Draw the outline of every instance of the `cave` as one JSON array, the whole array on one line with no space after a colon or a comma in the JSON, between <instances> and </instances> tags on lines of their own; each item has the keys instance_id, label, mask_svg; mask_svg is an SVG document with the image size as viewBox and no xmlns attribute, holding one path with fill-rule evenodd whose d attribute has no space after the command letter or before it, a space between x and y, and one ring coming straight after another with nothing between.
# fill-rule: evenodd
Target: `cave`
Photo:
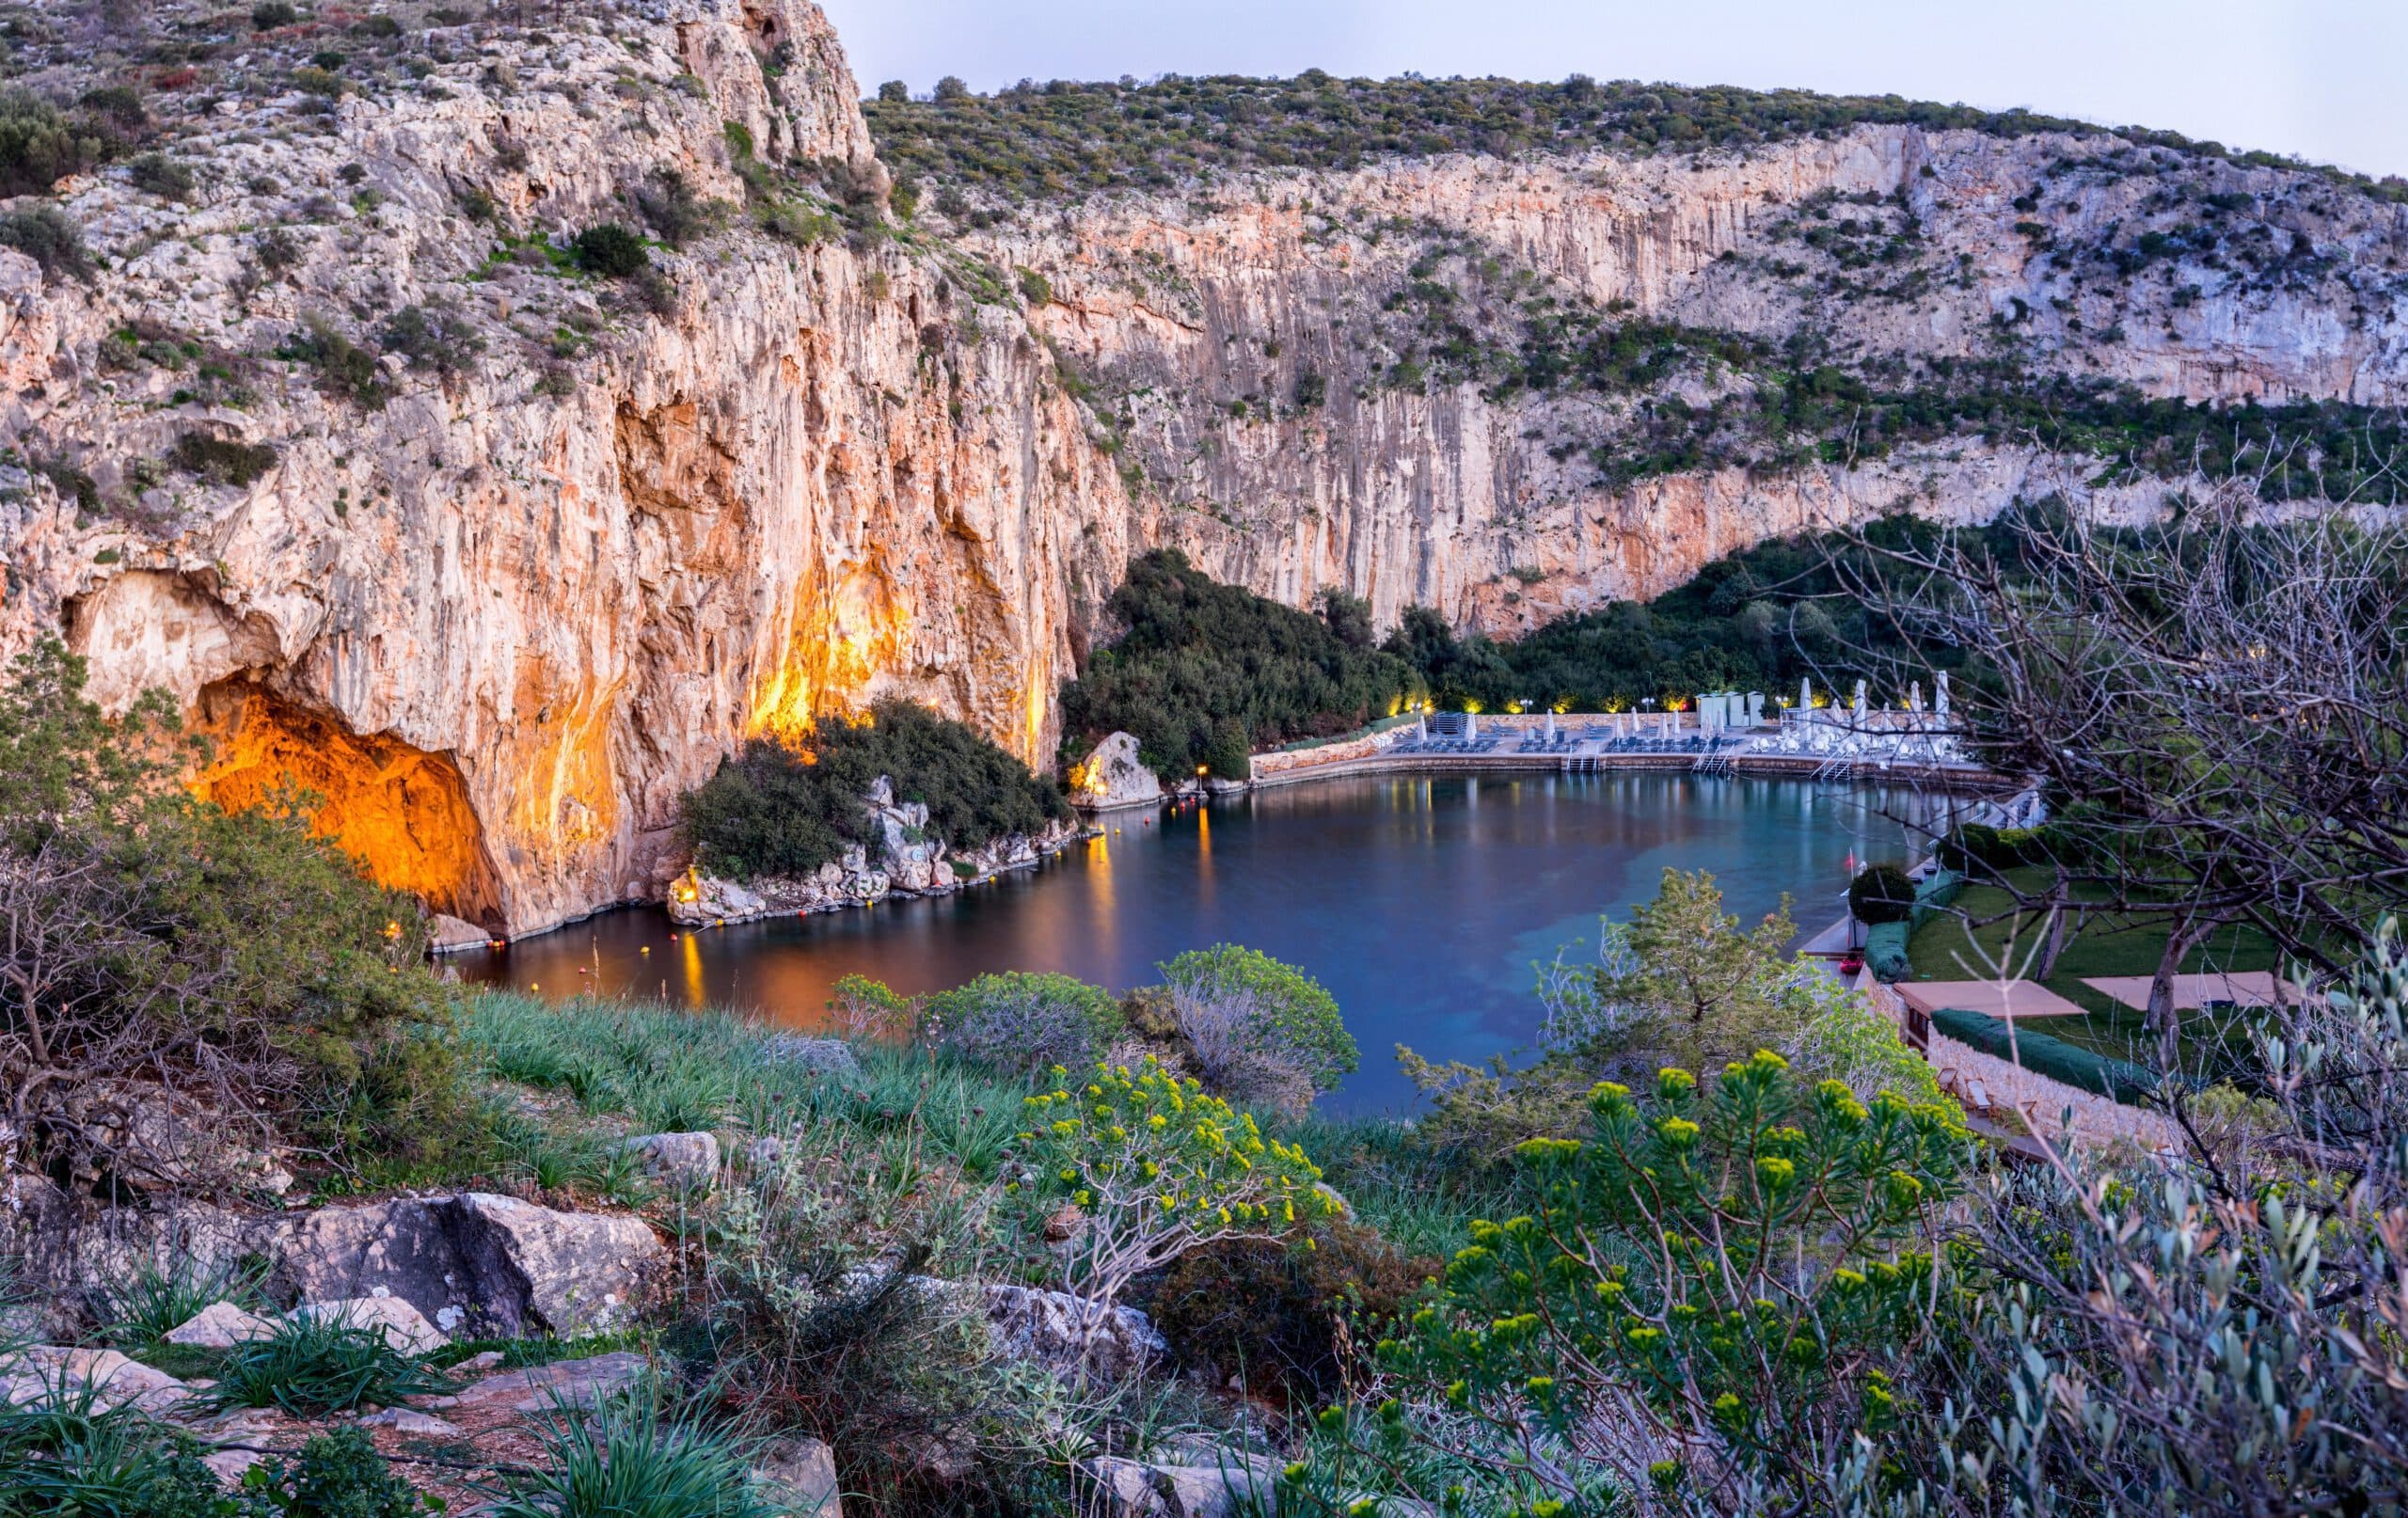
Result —
<instances>
[{"instance_id":1,"label":"cave","mask_svg":"<svg viewBox=\"0 0 2408 1518\"><path fill-rule=\"evenodd\" d=\"M327 715L309 710L258 686L230 679L203 688L198 705L198 727L211 740L210 756L189 781L193 793L232 810L260 805L292 790L316 798L315 825L380 884L418 895L430 908L500 933L505 925L499 885L462 776L451 754L422 751L388 734L356 735Z\"/></svg>"}]
</instances>

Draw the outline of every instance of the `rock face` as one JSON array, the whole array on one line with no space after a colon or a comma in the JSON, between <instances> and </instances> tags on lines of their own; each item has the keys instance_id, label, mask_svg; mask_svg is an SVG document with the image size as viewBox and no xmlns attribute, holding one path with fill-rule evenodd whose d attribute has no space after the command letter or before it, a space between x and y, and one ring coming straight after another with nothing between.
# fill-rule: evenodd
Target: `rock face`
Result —
<instances>
[{"instance_id":1,"label":"rock face","mask_svg":"<svg viewBox=\"0 0 2408 1518\"><path fill-rule=\"evenodd\" d=\"M891 694L926 701L1042 765L1058 737L1055 702L1133 549L1177 543L1215 574L1300 605L1327 584L1367 596L1383 623L1415 600L1494 631L1666 588L1718 554L1792 529L1905 508L1969 521L2047 489L2063 460L1972 436L1861 458L1688 470L1617 484L1599 466L1666 398L1516 394L1465 379L1398 385L1386 297L1411 289L1434 228L1464 266L1542 282L1462 302L1511 308L1533 290L1780 341L1810 329L1860 359L1988 359L2005 330L2038 371L2129 378L2152 395L2398 401L2408 394L2408 333L2394 271L2408 245L2408 211L2329 188L2313 175L2224 166L2214 194L2256 198L2281 276L2241 282L2174 259L2115 289L2038 251L2165 216L2153 164L2116 140L1868 128L1751 151L1501 162L1459 154L1066 204L974 232L928 210L898 237L842 48L810 0L665 0L640 12L555 7L539 33L497 22L408 29L411 71L383 66L338 99L303 95L270 41L148 97L198 187L170 203L114 167L61 183L57 200L100 261L89 284L0 248L0 655L63 628L109 704L164 686L219 740L197 787L236 804L293 782L327 799L322 824L378 876L480 932L527 932L668 885L683 867L675 801L739 741ZM808 166L826 193L776 190L784 241L744 213L655 257L670 285L659 299L564 270L545 251L679 179L695 198L746 207L762 166ZM1911 217L1931 277L1829 300L1782 269L1838 267L1809 217L1838 197ZM866 866L795 886L797 909L944 885L936 859L904 857L881 888ZM331 381L312 322L377 355L368 374ZM457 339L433 344L392 323L411 309ZM44 87L69 100L88 83L58 58ZM2114 498L2154 510L2166 485L2152 478ZM1015 293L1014 268L1042 272L1051 299Z\"/></svg>"},{"instance_id":2,"label":"rock face","mask_svg":"<svg viewBox=\"0 0 2408 1518\"><path fill-rule=\"evenodd\" d=\"M1139 760L1139 740L1123 731L1109 735L1087 758L1073 767L1070 776L1072 804L1085 811L1101 811L1162 802L1163 793L1158 777Z\"/></svg>"},{"instance_id":3,"label":"rock face","mask_svg":"<svg viewBox=\"0 0 2408 1518\"><path fill-rule=\"evenodd\" d=\"M544 1332L566 1337L610 1332L631 1323L667 1254L648 1226L632 1217L559 1212L504 1196L473 1193L436 1199L404 1199L357 1207L322 1209L274 1227L262 1245L276 1264L274 1283L304 1304L350 1303L364 1298L391 1297L408 1305L444 1332L499 1337Z\"/></svg>"}]
</instances>

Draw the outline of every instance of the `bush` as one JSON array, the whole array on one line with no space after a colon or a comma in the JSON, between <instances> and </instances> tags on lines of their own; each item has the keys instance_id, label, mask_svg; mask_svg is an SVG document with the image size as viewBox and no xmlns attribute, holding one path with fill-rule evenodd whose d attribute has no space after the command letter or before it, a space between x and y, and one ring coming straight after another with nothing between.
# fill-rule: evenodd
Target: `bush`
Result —
<instances>
[{"instance_id":1,"label":"bush","mask_svg":"<svg viewBox=\"0 0 2408 1518\"><path fill-rule=\"evenodd\" d=\"M269 31L294 24L299 19L299 11L286 0L262 0L250 10L250 18L253 28L258 31Z\"/></svg>"},{"instance_id":2,"label":"bush","mask_svg":"<svg viewBox=\"0 0 2408 1518\"><path fill-rule=\"evenodd\" d=\"M274 467L278 456L275 446L263 442L252 444L202 433L188 432L182 435L169 456L176 466L214 484L249 485Z\"/></svg>"},{"instance_id":3,"label":"bush","mask_svg":"<svg viewBox=\"0 0 2408 1518\"><path fill-rule=\"evenodd\" d=\"M1125 581L1107 602L1107 615L1127 630L1115 643L1097 651L1062 696L1067 734L1093 742L1118 729L1136 735L1144 762L1167 782L1187 780L1202 766L1230 779L1245 774L1245 748L1352 731L1375 717L1391 715L1420 688L1409 666L1392 656L1351 646L1321 619L1234 587L1216 584L1174 549L1159 549L1132 562Z\"/></svg>"},{"instance_id":4,"label":"bush","mask_svg":"<svg viewBox=\"0 0 2408 1518\"><path fill-rule=\"evenodd\" d=\"M102 124L88 119L71 120L46 101L24 88L0 88L0 198L30 194L47 194L58 179L87 170L108 160L117 150L116 141Z\"/></svg>"},{"instance_id":5,"label":"bush","mask_svg":"<svg viewBox=\"0 0 2408 1518\"><path fill-rule=\"evenodd\" d=\"M1850 914L1859 922L1871 925L1907 922L1912 913L1916 888L1901 868L1893 864L1882 863L1867 866L1851 880L1847 894Z\"/></svg>"},{"instance_id":6,"label":"bush","mask_svg":"<svg viewBox=\"0 0 2408 1518\"><path fill-rule=\"evenodd\" d=\"M131 1406L105 1407L99 1385L54 1382L0 1406L0 1518L48 1518L68 1514L96 1518L224 1518L220 1485L191 1436L164 1427Z\"/></svg>"},{"instance_id":7,"label":"bush","mask_svg":"<svg viewBox=\"0 0 2408 1518\"><path fill-rule=\"evenodd\" d=\"M703 868L727 878L800 877L841 856L848 846L860 845L873 862L884 857L885 830L875 825L863 797L881 776L891 779L896 799L928 807L927 832L956 849L978 847L1003 835L1038 833L1069 814L1058 791L975 731L907 702L888 701L873 705L864 722L832 719L790 741L752 740L681 802L682 827Z\"/></svg>"},{"instance_id":8,"label":"bush","mask_svg":"<svg viewBox=\"0 0 2408 1518\"><path fill-rule=\"evenodd\" d=\"M1359 1052L1331 994L1305 972L1255 950L1221 943L1209 949L1189 951L1158 967L1169 990L1173 1021L1194 1053L1196 1068L1219 1088L1242 1099L1261 1099L1299 1108L1359 1067Z\"/></svg>"},{"instance_id":9,"label":"bush","mask_svg":"<svg viewBox=\"0 0 2408 1518\"><path fill-rule=\"evenodd\" d=\"M1379 1347L1402 1391L1446 1415L1417 1425L1395 1401L1360 1426L1362 1439L1392 1456L1433 1438L1477 1468L1467 1510L1505 1510L1540 1496L1585 1511L1615 1477L1678 1486L1693 1468L1701 1491L1738 1489L1742 1510L1813 1510L1815 1482L1857 1449L1861 1430L1882 1427L1893 1401L1881 1358L1934 1335L1930 1303L1941 1264L1925 1246L1954 1194L1967 1134L1944 1109L1884 1097L1864 1104L1835 1081L1800 1093L1777 1055L1763 1052L1726 1069L1709 1092L1678 1068L1661 1072L1651 1100L1609 1083L1595 1088L1586 1139L1532 1139L1521 1152L1542 1201L1534 1215L1473 1224L1474 1244L1457 1255L1409 1333ZM1342 1511L1346 1473L1320 1461L1285 1476L1281 1512ZM1660 1453L1675 1459L1651 1474L1633 1465ZM1512 1500L1513 1469L1529 1483Z\"/></svg>"},{"instance_id":10,"label":"bush","mask_svg":"<svg viewBox=\"0 0 2408 1518\"><path fill-rule=\"evenodd\" d=\"M571 244L578 262L587 272L607 277L623 278L633 277L651 267L650 256L641 238L618 223L600 223L578 233Z\"/></svg>"},{"instance_id":11,"label":"bush","mask_svg":"<svg viewBox=\"0 0 2408 1518\"><path fill-rule=\"evenodd\" d=\"M636 205L660 241L672 248L680 248L709 230L716 218L714 207L697 197L682 173L673 168L655 169L645 188L636 192Z\"/></svg>"},{"instance_id":12,"label":"bush","mask_svg":"<svg viewBox=\"0 0 2408 1518\"><path fill-rule=\"evenodd\" d=\"M1123 1031L1120 1004L1108 992L1063 973L1009 972L981 975L964 986L927 998L923 1021L932 1037L971 1058L997 1067L1032 1071L1057 1065L1084 1067L1100 1059Z\"/></svg>"},{"instance_id":13,"label":"bush","mask_svg":"<svg viewBox=\"0 0 2408 1518\"><path fill-rule=\"evenodd\" d=\"M260 1273L229 1264L210 1265L194 1251L180 1248L166 1257L166 1264L147 1255L138 1257L119 1278L102 1285L93 1294L92 1308L102 1322L102 1337L124 1351L138 1352L157 1347L167 1334L216 1302L230 1302L246 1306L258 1301Z\"/></svg>"},{"instance_id":14,"label":"bush","mask_svg":"<svg viewBox=\"0 0 2408 1518\"><path fill-rule=\"evenodd\" d=\"M1134 1277L1168 1265L1192 1249L1229 1241L1284 1239L1299 1225L1337 1215L1339 1204L1319 1185L1321 1174L1300 1148L1263 1137L1253 1117L1203 1092L1199 1083L1174 1078L1150 1058L1133 1075L1122 1067L1096 1067L1073 1094L1067 1080L1053 1091L1026 1099L1028 1131L1021 1134L1013 1150L1022 1176L1010 1186L1043 1198L1066 1198L1085 1215L1086 1225L1069 1239L1063 1257L1066 1284L1085 1298L1096 1318L1119 1300Z\"/></svg>"},{"instance_id":15,"label":"bush","mask_svg":"<svg viewBox=\"0 0 2408 1518\"><path fill-rule=\"evenodd\" d=\"M191 167L160 152L146 152L133 160L128 166L131 181L135 188L165 198L182 200L189 197L195 188L196 179Z\"/></svg>"},{"instance_id":16,"label":"bush","mask_svg":"<svg viewBox=\"0 0 2408 1518\"><path fill-rule=\"evenodd\" d=\"M0 696L0 1087L18 1132L38 1135L34 1163L103 1186L120 1171L162 1173L195 1187L223 1180L197 1160L149 1153L134 1136L104 1140L74 1118L72 1101L120 1081L162 1084L215 1111L218 1137L269 1125L340 1153L359 1145L404 1154L436 1152L459 1128L461 1091L432 1029L446 1016L446 993L424 963L417 904L373 885L292 805L230 814L172 783L183 752L167 699L154 693L114 719L84 698L85 663L48 640L19 657Z\"/></svg>"},{"instance_id":17,"label":"bush","mask_svg":"<svg viewBox=\"0 0 2408 1518\"><path fill-rule=\"evenodd\" d=\"M47 277L88 277L92 268L78 226L55 208L41 205L31 210L0 214L0 244L33 258Z\"/></svg>"},{"instance_id":18,"label":"bush","mask_svg":"<svg viewBox=\"0 0 2408 1518\"><path fill-rule=\"evenodd\" d=\"M305 316L305 326L292 335L277 351L277 356L304 363L317 371L319 387L325 392L372 410L380 410L391 396L372 350L355 343L320 316ZM263 257L268 247L263 240L261 247Z\"/></svg>"},{"instance_id":19,"label":"bush","mask_svg":"<svg viewBox=\"0 0 2408 1518\"><path fill-rule=\"evenodd\" d=\"M244 1473L237 1510L240 1518L411 1518L443 1511L442 1503L420 1494L394 1474L363 1428L353 1426L310 1437L294 1455L274 1456Z\"/></svg>"},{"instance_id":20,"label":"bush","mask_svg":"<svg viewBox=\"0 0 2408 1518\"><path fill-rule=\"evenodd\" d=\"M447 377L467 369L485 344L483 337L454 309L438 306L433 308L416 304L403 308L388 322L381 338L386 348L405 356L414 366L431 369Z\"/></svg>"},{"instance_id":21,"label":"bush","mask_svg":"<svg viewBox=\"0 0 2408 1518\"><path fill-rule=\"evenodd\" d=\"M1414 1258L1370 1228L1333 1218L1309 1231L1312 1247L1257 1241L1225 1242L1190 1251L1168 1270L1148 1298L1149 1315L1181 1360L1209 1368L1214 1385L1237 1382L1249 1395L1297 1408L1319 1408L1345 1392L1372 1343L1400 1327L1415 1294L1440 1269L1438 1260Z\"/></svg>"}]
</instances>

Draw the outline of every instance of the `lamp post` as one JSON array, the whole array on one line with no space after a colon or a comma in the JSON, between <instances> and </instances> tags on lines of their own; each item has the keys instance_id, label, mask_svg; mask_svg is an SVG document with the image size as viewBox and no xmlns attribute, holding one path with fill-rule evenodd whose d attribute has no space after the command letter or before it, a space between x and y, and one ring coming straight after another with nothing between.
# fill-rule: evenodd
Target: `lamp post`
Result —
<instances>
[{"instance_id":1,"label":"lamp post","mask_svg":"<svg viewBox=\"0 0 2408 1518\"><path fill-rule=\"evenodd\" d=\"M1205 793L1206 787L1205 783L1209 767L1204 764L1197 764L1196 768L1196 794L1199 804Z\"/></svg>"}]
</instances>

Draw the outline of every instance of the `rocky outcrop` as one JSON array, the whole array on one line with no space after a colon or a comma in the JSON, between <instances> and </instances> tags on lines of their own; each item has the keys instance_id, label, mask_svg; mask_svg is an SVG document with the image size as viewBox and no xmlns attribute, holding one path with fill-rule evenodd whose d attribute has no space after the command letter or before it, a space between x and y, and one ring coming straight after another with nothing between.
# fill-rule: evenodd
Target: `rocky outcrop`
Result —
<instances>
[{"instance_id":1,"label":"rocky outcrop","mask_svg":"<svg viewBox=\"0 0 2408 1518\"><path fill-rule=\"evenodd\" d=\"M261 1246L274 1262L273 1285L304 1304L350 1303L360 1299L395 1298L414 1308L445 1333L503 1337L544 1333L568 1337L612 1332L634 1321L668 1255L648 1225L634 1217L560 1212L498 1194L469 1193L453 1196L321 1209L268 1227Z\"/></svg>"},{"instance_id":2,"label":"rocky outcrop","mask_svg":"<svg viewBox=\"0 0 2408 1518\"><path fill-rule=\"evenodd\" d=\"M849 846L841 856L805 877L764 876L739 883L693 868L673 884L667 896L670 917L683 926L708 926L863 906L892 896L943 895L1007 871L1031 867L1085 835L1084 827L1069 819L1053 823L1037 834L1011 833L958 852L931 831L926 803L895 801L890 778L881 777L866 799L872 827L879 831L881 854L874 865L864 846Z\"/></svg>"},{"instance_id":3,"label":"rocky outcrop","mask_svg":"<svg viewBox=\"0 0 2408 1518\"><path fill-rule=\"evenodd\" d=\"M2302 173L2222 164L2175 170L2121 140L1868 128L1751 150L1499 161L1458 153L1038 208L984 228L892 217L841 46L810 0L666 0L640 10L555 7L542 25L405 24L410 70L388 58L333 98L293 88L317 23L221 50L203 78L147 96L197 188L170 201L112 166L57 187L98 262L88 283L0 247L0 654L63 630L111 704L165 687L217 741L196 788L240 804L293 783L326 799L321 825L375 873L475 933L527 932L669 886L685 865L675 805L737 743L892 694L925 701L1044 766L1059 734L1054 692L1103 627L1099 609L1133 549L1176 543L1215 574L1301 606L1327 584L1367 596L1383 623L1412 601L1499 633L1677 584L1705 561L1769 535L1904 509L1971 522L2058 483L2067 461L1972 435L1872 452L1660 472L1630 483L1610 470L1664 405L1708 406L1755 382L1708 374L1622 395L1401 375L1398 323L1429 258L1462 275L1450 308L1477 346L1543 298L1788 341L1867 369L2008 357L2041 373L2127 378L2153 395L2399 401L2408 394L2407 214ZM653 253L668 283L655 297L564 267L566 240L599 221L633 221L672 172L716 226ZM948 882L906 850L762 897L762 910L811 909ZM2176 222L2244 201L2255 264L2200 250ZM16 61L64 100L97 81L28 42ZM2099 261L2146 225L2171 249L2136 274ZM2110 493L2117 510L2155 511L2169 483L2152 477ZM329 369L323 329L364 349L363 368Z\"/></svg>"},{"instance_id":4,"label":"rocky outcrop","mask_svg":"<svg viewBox=\"0 0 2408 1518\"><path fill-rule=\"evenodd\" d=\"M1158 777L1140 760L1138 740L1127 732L1115 732L1102 740L1089 755L1073 766L1069 774L1071 804L1088 812L1161 803L1164 794Z\"/></svg>"}]
</instances>

